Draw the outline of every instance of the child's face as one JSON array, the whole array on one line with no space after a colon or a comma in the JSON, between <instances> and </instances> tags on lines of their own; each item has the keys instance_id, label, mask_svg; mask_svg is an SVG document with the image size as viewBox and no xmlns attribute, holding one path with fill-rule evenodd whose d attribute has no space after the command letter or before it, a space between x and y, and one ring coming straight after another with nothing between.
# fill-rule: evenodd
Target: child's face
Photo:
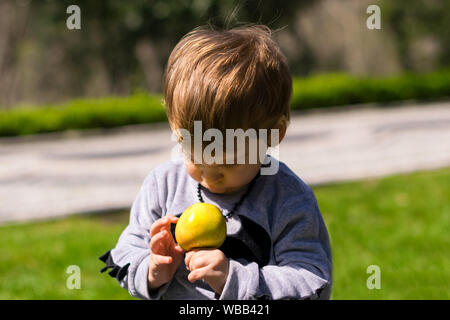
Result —
<instances>
[{"instance_id":1,"label":"child's face","mask_svg":"<svg viewBox=\"0 0 450 320\"><path fill-rule=\"evenodd\" d=\"M225 153L222 164L207 164L203 162L199 164L194 163L194 158L192 153L189 154L184 151L184 160L187 171L192 178L200 183L204 187L214 193L230 193L238 191L247 185L257 175L258 171L261 167L261 163L258 158L256 161L251 161L249 155L248 143L242 156L244 160L242 164L238 163L238 153L236 149L233 155L234 159L231 164L226 164L226 157Z\"/></svg>"},{"instance_id":2,"label":"child's face","mask_svg":"<svg viewBox=\"0 0 450 320\"><path fill-rule=\"evenodd\" d=\"M185 162L186 168L190 176L211 192L220 194L236 192L248 184L257 174L262 164L235 164L231 165L227 164L220 165L214 164L210 165L204 164L196 164L189 158L185 157Z\"/></svg>"},{"instance_id":3,"label":"child's face","mask_svg":"<svg viewBox=\"0 0 450 320\"><path fill-rule=\"evenodd\" d=\"M246 138L243 146L237 147L236 140L234 145L235 147L234 151L227 155L224 152L221 164L217 164L217 161L212 164L207 164L205 160L200 163L194 163L194 147L188 143L185 148L192 150L188 153L182 146L186 169L190 176L211 192L221 194L234 192L238 191L250 183L257 174L261 167L267 148L267 141L260 142L254 140L251 142L256 143L256 149L250 147L250 140ZM282 115L276 128L279 132L278 139L275 144L279 143L283 139L286 132L287 126L286 118ZM204 160L202 155L198 155L200 159ZM227 161L227 159L232 159L232 161ZM231 162L233 164L226 164Z\"/></svg>"}]
</instances>

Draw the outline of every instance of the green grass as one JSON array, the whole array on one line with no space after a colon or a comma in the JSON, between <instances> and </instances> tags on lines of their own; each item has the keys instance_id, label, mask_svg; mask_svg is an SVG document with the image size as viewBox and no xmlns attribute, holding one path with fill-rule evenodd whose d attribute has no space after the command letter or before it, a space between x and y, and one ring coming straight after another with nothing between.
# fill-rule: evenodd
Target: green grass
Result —
<instances>
[{"instance_id":1,"label":"green grass","mask_svg":"<svg viewBox=\"0 0 450 320\"><path fill-rule=\"evenodd\" d=\"M0 111L0 136L13 136L62 131L73 129L106 128L126 125L159 122L167 120L161 94L151 94L140 92L127 97L107 97L95 99L76 99L63 104L37 107L23 106ZM299 110L371 102L383 103L394 101L414 99L418 100L445 99L450 97L450 70L444 70L425 74L415 74L407 73L396 76L380 78L357 77L342 73L313 75L306 78L293 78L293 93L291 105L293 110Z\"/></svg>"},{"instance_id":2,"label":"green grass","mask_svg":"<svg viewBox=\"0 0 450 320\"><path fill-rule=\"evenodd\" d=\"M448 249L450 245L450 168L441 170L389 177L383 179L321 187L316 189L319 206L329 229L333 252L335 284L333 295L333 299L450 299L450 257ZM370 274L366 272L368 265L378 265L381 270L381 289L367 290L366 281Z\"/></svg>"},{"instance_id":3,"label":"green grass","mask_svg":"<svg viewBox=\"0 0 450 320\"><path fill-rule=\"evenodd\" d=\"M334 262L334 278L333 299L450 299L450 256L447 251L450 246L450 168L440 170L388 177L380 179L323 186L314 188L321 210L330 233ZM99 255L114 246L121 232L127 223L127 212L90 216L76 216L56 221L14 225L0 227L0 242L2 246L0 258L0 299L130 299L128 293L106 274L100 274L99 270L104 264L97 259ZM78 265L81 270L81 290L67 290L66 285L67 276L66 270L69 265ZM367 275L366 270L369 265L378 265L381 270L381 290L366 288Z\"/></svg>"},{"instance_id":4,"label":"green grass","mask_svg":"<svg viewBox=\"0 0 450 320\"><path fill-rule=\"evenodd\" d=\"M97 258L114 245L127 222L127 213L123 212L100 216L75 216L60 220L0 227L0 240L2 244L0 259L0 299L130 299L128 292L120 287L117 282L106 274L100 274L99 270L105 265ZM81 279L81 289L67 290L66 283L70 274L65 273L70 265L76 265L80 267Z\"/></svg>"}]
</instances>

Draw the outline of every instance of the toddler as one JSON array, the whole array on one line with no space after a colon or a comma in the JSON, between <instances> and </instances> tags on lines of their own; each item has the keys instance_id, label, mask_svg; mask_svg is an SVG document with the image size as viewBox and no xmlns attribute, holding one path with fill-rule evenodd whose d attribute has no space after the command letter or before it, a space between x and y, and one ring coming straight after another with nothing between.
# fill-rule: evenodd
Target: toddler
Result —
<instances>
[{"instance_id":1,"label":"toddler","mask_svg":"<svg viewBox=\"0 0 450 320\"><path fill-rule=\"evenodd\" d=\"M170 127L177 136L183 151L183 157L169 161L152 170L144 181L131 209L129 224L121 235L115 247L99 258L107 264L102 272L111 268L110 273L132 296L144 299L330 299L332 264L328 233L312 190L282 162L266 153L267 148L277 146L285 135L289 120L292 83L286 59L273 39L269 28L262 26L245 26L226 30L215 30L203 27L193 30L180 40L169 57L164 80L164 98ZM218 207L226 218L227 238L220 248L196 248L186 253L175 241L173 230L181 213L195 202L212 203ZM214 148L206 144L214 138ZM226 136L226 143L215 141Z\"/></svg>"}]
</instances>

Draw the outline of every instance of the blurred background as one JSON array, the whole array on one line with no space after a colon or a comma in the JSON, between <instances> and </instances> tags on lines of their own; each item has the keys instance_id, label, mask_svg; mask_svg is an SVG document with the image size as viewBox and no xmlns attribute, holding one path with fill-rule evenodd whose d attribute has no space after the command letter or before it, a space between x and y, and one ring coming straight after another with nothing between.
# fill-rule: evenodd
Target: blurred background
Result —
<instances>
[{"instance_id":1,"label":"blurred background","mask_svg":"<svg viewBox=\"0 0 450 320\"><path fill-rule=\"evenodd\" d=\"M450 1L434 0L391 1L373 0L220 1L216 0L134 0L126 1L1 0L0 8L0 299L129 299L130 295L105 274L99 274L102 263L96 258L113 247L127 223L129 209L146 175L159 164L170 159L174 147L162 103L162 77L169 53L183 35L200 25L210 24L222 29L248 22L269 25L287 58L294 78L293 117L288 134L279 151L279 157L314 189L331 236L335 267L333 299L450 299L450 265L450 169ZM75 4L80 8L80 29L67 29L68 7ZM380 29L369 29L366 22L372 14L365 11L372 3L380 7ZM373 289L368 284L370 265L380 266L382 287ZM81 287L73 289L68 283L74 279L67 268L72 265L79 266Z\"/></svg>"},{"instance_id":2,"label":"blurred background","mask_svg":"<svg viewBox=\"0 0 450 320\"><path fill-rule=\"evenodd\" d=\"M234 25L241 22L263 23L278 31L275 36L287 57L294 75L303 76L319 73L342 71L353 75L374 76L387 76L407 71L428 72L448 67L450 60L450 47L448 39L450 5L448 1L428 0L414 0L405 5L397 1L354 1L350 0L334 1L329 0L315 1L302 0L281 2L252 0L243 1L227 0L223 1L205 0L135 0L125 3L114 1L35 1L25 0L13 1L3 0L0 5L0 63L1 69L0 104L4 109L20 103L45 104L65 101L70 98L87 97L102 97L108 95L127 95L141 89L152 92L160 92L162 73L170 51L182 36L197 26L209 23L219 26ZM371 4L378 4L382 9L382 30L374 32L366 27L366 9ZM65 8L75 3L81 8L81 30L76 31L68 30L66 26L68 15Z\"/></svg>"}]
</instances>

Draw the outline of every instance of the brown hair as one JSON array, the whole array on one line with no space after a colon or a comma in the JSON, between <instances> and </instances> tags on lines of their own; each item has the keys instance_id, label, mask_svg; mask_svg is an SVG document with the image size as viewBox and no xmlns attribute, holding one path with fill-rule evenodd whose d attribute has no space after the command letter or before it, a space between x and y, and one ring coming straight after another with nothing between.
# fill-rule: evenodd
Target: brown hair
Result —
<instances>
[{"instance_id":1,"label":"brown hair","mask_svg":"<svg viewBox=\"0 0 450 320\"><path fill-rule=\"evenodd\" d=\"M290 117L290 102L292 90L292 80L285 57L272 37L272 32L267 26L253 25L224 30L215 30L209 27L199 27L185 35L174 48L169 58L164 79L164 95L168 119L173 129L186 129L193 134L194 121L201 120L203 129L215 128L220 130L241 128L245 130L251 128L258 130L264 128L269 129L274 127L281 116L285 116L287 121Z\"/></svg>"}]
</instances>

